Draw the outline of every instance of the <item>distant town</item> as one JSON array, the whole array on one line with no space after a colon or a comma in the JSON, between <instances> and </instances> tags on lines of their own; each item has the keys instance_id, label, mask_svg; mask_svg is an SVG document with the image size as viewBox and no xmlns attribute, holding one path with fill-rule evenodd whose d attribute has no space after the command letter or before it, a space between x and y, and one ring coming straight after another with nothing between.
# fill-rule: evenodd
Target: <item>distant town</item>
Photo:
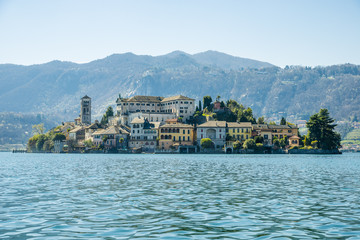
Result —
<instances>
[{"instance_id":1,"label":"distant town","mask_svg":"<svg viewBox=\"0 0 360 240\"><path fill-rule=\"evenodd\" d=\"M286 122L284 117L279 124L265 122L264 117L254 119L251 108L246 108L233 100L229 100L224 104L219 95L214 102L210 96L206 96L196 106L195 99L180 95L170 97L152 96L134 96L126 99L120 96L116 99L116 110L109 106L101 120L92 121L91 106L92 99L86 95L80 99L80 116L71 122L65 122L45 134L42 124L34 126L35 135L28 141L27 152L81 153L227 153L292 153L296 153L302 149L310 152L321 147L320 141L311 141L304 136L300 136L298 125ZM336 144L325 149L337 151L338 145Z\"/></svg>"}]
</instances>

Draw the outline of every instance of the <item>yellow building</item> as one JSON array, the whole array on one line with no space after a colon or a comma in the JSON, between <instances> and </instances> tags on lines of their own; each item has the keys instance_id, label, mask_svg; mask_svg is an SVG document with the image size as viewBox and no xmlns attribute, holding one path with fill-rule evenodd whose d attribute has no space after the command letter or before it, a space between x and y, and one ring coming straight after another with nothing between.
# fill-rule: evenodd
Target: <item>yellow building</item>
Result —
<instances>
[{"instance_id":1,"label":"yellow building","mask_svg":"<svg viewBox=\"0 0 360 240\"><path fill-rule=\"evenodd\" d=\"M275 137L279 139L281 139L285 137L298 136L298 127L294 125L268 125L268 128L272 130L272 140Z\"/></svg>"},{"instance_id":2,"label":"yellow building","mask_svg":"<svg viewBox=\"0 0 360 240\"><path fill-rule=\"evenodd\" d=\"M251 138L252 134L252 124L249 122L239 122L241 123L233 122L228 122L227 125L227 135L228 135L234 139L243 142L246 140Z\"/></svg>"},{"instance_id":3,"label":"yellow building","mask_svg":"<svg viewBox=\"0 0 360 240\"><path fill-rule=\"evenodd\" d=\"M159 127L159 148L167 150L168 149L172 146L176 148L181 145L194 145L195 138L194 127L191 125L179 123L168 123Z\"/></svg>"}]
</instances>

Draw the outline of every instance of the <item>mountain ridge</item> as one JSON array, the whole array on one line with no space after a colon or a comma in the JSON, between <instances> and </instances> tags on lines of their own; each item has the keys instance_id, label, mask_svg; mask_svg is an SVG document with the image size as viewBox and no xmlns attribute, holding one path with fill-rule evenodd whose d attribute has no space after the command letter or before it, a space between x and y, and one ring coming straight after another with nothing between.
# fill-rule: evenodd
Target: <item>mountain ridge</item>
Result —
<instances>
[{"instance_id":1,"label":"mountain ridge","mask_svg":"<svg viewBox=\"0 0 360 240\"><path fill-rule=\"evenodd\" d=\"M327 107L336 118L341 119L355 115L359 117L360 73L360 66L348 64L313 68L309 67L291 66L283 69L270 64L261 65L260 61L250 60L250 66L254 61L264 67L247 67L241 63L248 60L213 51L209 51L192 55L177 50L171 53L155 57L147 55L136 55L132 53L114 54L102 59L80 64L55 60L48 63L28 66L0 64L0 112L19 112L23 113L36 112L63 116L59 121L70 120L78 115L80 98L85 95L89 95L93 100L94 117L100 117L108 105L115 105L115 100L119 94L126 97L134 95L143 95L168 96L181 94L200 100L204 95L221 96L224 101L231 98L253 108L255 115L259 116L264 115L269 117L280 115L308 115L318 111L318 107Z\"/></svg>"}]
</instances>

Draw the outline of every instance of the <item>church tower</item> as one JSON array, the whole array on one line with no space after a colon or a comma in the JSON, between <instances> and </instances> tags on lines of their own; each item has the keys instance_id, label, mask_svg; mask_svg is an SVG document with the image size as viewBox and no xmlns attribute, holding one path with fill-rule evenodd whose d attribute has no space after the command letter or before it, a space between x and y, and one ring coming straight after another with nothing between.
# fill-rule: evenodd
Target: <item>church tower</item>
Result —
<instances>
[{"instance_id":1,"label":"church tower","mask_svg":"<svg viewBox=\"0 0 360 240\"><path fill-rule=\"evenodd\" d=\"M91 123L91 98L86 95L85 96L81 98L81 105L80 120L82 124L85 124L90 125Z\"/></svg>"}]
</instances>

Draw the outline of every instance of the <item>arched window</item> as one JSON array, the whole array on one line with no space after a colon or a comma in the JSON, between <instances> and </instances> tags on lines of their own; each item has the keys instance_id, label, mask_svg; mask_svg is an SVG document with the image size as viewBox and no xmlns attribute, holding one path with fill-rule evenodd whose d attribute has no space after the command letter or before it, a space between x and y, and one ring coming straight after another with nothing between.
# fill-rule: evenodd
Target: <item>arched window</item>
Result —
<instances>
[{"instance_id":1,"label":"arched window","mask_svg":"<svg viewBox=\"0 0 360 240\"><path fill-rule=\"evenodd\" d=\"M161 135L161 139L164 139L164 135Z\"/></svg>"}]
</instances>

